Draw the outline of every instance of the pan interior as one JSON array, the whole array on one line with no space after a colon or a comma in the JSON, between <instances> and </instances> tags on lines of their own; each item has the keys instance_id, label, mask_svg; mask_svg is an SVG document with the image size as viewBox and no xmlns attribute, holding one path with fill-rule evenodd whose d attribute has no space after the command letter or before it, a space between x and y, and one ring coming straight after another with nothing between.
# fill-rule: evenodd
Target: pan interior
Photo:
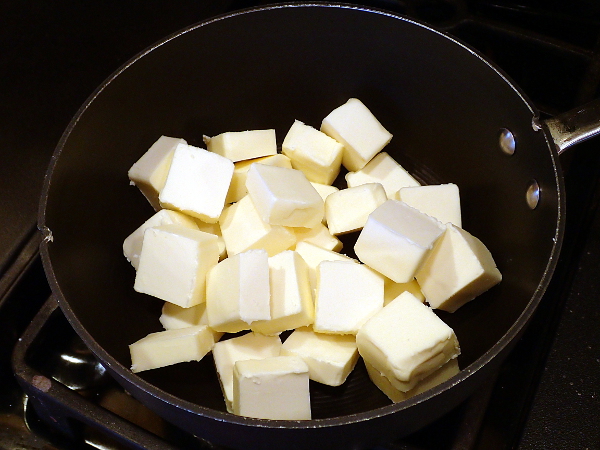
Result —
<instances>
[{"instance_id":1,"label":"pan interior","mask_svg":"<svg viewBox=\"0 0 600 450\"><path fill-rule=\"evenodd\" d=\"M481 59L452 40L419 25L389 15L352 8L312 6L267 9L236 15L196 26L147 52L102 86L76 118L57 149L57 159L46 185L41 226L50 228L53 238L47 249L50 272L60 288L60 303L76 328L106 351L108 360L130 367L128 345L151 332L162 330L158 321L162 301L133 292L134 270L122 255L122 241L154 212L139 191L128 183L127 170L161 134L184 138L192 145L203 146L202 136L249 129L276 128L279 144L295 119L318 128L324 116L353 96L362 100L394 136L386 151L424 183L457 183L461 192L464 228L488 245L504 277L502 283L455 313L439 315L455 329L463 351L459 363L464 368L493 349L526 310L546 270L555 243L559 213L558 184L552 158L543 135L531 129L532 109L513 86ZM202 406L224 411L225 407L210 356L201 362L181 364L140 374L142 378L169 393ZM346 385L337 389L313 385L313 411L315 418L340 416L365 411L390 403L369 381L361 363ZM543 191L541 204L532 212L524 200L529 180L536 179ZM516 136L517 150L511 157L504 154L498 146L499 132L506 127Z\"/></svg>"}]
</instances>

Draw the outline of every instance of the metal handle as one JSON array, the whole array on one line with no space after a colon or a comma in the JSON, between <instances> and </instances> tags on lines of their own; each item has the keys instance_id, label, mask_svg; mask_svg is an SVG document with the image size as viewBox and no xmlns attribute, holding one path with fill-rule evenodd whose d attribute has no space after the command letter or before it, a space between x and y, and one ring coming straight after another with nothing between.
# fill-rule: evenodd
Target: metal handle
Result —
<instances>
[{"instance_id":1,"label":"metal handle","mask_svg":"<svg viewBox=\"0 0 600 450\"><path fill-rule=\"evenodd\" d=\"M555 143L559 156L568 148L600 133L600 98L599 98L570 111L561 114L545 121L544 124L547 128Z\"/></svg>"}]
</instances>

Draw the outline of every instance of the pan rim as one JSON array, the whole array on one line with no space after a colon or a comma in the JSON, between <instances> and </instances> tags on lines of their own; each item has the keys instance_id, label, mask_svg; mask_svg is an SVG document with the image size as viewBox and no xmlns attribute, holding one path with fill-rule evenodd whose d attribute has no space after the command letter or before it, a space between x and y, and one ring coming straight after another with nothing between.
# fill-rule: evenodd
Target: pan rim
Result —
<instances>
[{"instance_id":1,"label":"pan rim","mask_svg":"<svg viewBox=\"0 0 600 450\"><path fill-rule=\"evenodd\" d=\"M113 80L141 58L178 37L216 22L239 16L271 10L294 8L332 8L347 9L376 14L403 21L425 29L451 41L473 55L495 72L516 93L531 112L534 122L539 116L539 112L515 83L499 68L457 38L418 21L392 12L375 8L335 2L311 2L307 3L281 3L243 9L224 14L199 22L169 35L135 55L110 75L98 86L77 111L62 135L51 158L44 180L41 199L38 211L38 227L43 237L40 249L43 266L54 295L66 317L77 333L110 371L129 381L146 394L177 408L182 408L200 416L219 421L224 421L238 425L265 428L283 428L306 429L349 425L396 413L422 403L459 384L463 383L493 361L501 362L497 355L508 353L525 329L542 298L549 284L557 264L563 240L565 220L565 205L564 182L557 152L551 139L544 133L551 159L557 188L558 206L556 229L548 262L536 289L520 315L498 342L472 363L449 380L409 399L363 412L333 417L313 419L306 421L256 419L244 417L202 406L171 394L146 381L119 362L98 344L78 319L61 289L54 272L49 250L52 240L52 233L46 224L46 210L54 170L66 143L81 117Z\"/></svg>"}]
</instances>

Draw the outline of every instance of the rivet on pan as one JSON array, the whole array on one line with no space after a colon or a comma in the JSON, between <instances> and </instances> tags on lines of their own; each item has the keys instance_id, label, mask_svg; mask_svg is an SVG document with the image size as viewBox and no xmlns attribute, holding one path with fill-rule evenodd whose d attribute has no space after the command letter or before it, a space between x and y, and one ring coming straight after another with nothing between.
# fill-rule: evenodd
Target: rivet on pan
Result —
<instances>
[{"instance_id":1,"label":"rivet on pan","mask_svg":"<svg viewBox=\"0 0 600 450\"><path fill-rule=\"evenodd\" d=\"M534 210L537 206L539 202L541 193L539 185L536 180L531 180L528 187L526 195L526 200L528 205L530 209Z\"/></svg>"},{"instance_id":2,"label":"rivet on pan","mask_svg":"<svg viewBox=\"0 0 600 450\"><path fill-rule=\"evenodd\" d=\"M514 136L512 132L505 128L500 131L499 141L499 145L501 149L505 154L509 155L513 155L516 149L516 141Z\"/></svg>"}]
</instances>

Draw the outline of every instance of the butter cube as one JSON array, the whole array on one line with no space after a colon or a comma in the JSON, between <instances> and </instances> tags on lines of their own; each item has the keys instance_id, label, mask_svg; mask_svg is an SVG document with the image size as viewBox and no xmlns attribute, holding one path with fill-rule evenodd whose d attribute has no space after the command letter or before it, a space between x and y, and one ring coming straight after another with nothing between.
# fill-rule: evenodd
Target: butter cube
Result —
<instances>
[{"instance_id":1,"label":"butter cube","mask_svg":"<svg viewBox=\"0 0 600 450\"><path fill-rule=\"evenodd\" d=\"M134 284L134 289L139 292L154 296L182 307L190 307L205 301L206 279L206 273L218 263L219 252L216 236L179 225L173 224L150 228L145 231L142 249Z\"/></svg>"},{"instance_id":2,"label":"butter cube","mask_svg":"<svg viewBox=\"0 0 600 450\"><path fill-rule=\"evenodd\" d=\"M307 264L309 269L309 279L313 292L316 288L317 284L317 266L323 261L348 261L357 264L359 262L343 254L328 250L306 241L301 241L297 243L295 250L304 260Z\"/></svg>"},{"instance_id":3,"label":"butter cube","mask_svg":"<svg viewBox=\"0 0 600 450\"><path fill-rule=\"evenodd\" d=\"M454 331L446 324L427 306L408 292L404 292L368 320L357 333L356 338L359 352L365 361L386 377L395 388L403 392L407 392L414 388L418 382L437 370L460 353L459 345Z\"/></svg>"},{"instance_id":4,"label":"butter cube","mask_svg":"<svg viewBox=\"0 0 600 450\"><path fill-rule=\"evenodd\" d=\"M250 197L247 195L239 201L225 208L219 220L222 234L228 255L231 256L252 249L264 249L271 256L295 246L296 237L292 229L282 226L268 224L262 220Z\"/></svg>"},{"instance_id":5,"label":"butter cube","mask_svg":"<svg viewBox=\"0 0 600 450\"><path fill-rule=\"evenodd\" d=\"M251 165L255 163L260 163L262 164L288 168L293 168L290 160L287 156L280 154L273 155L247 160L238 161L234 165L234 172L226 199L226 204L237 202L248 193L246 186L247 173Z\"/></svg>"},{"instance_id":6,"label":"butter cube","mask_svg":"<svg viewBox=\"0 0 600 450\"><path fill-rule=\"evenodd\" d=\"M178 210L208 223L215 223L222 212L234 169L233 162L228 159L206 150L191 146L179 144L174 151L173 158L165 184L159 196L160 203L165 208Z\"/></svg>"},{"instance_id":7,"label":"butter cube","mask_svg":"<svg viewBox=\"0 0 600 450\"><path fill-rule=\"evenodd\" d=\"M414 279L406 283L397 283L390 279L384 276L384 306L388 304L403 292L408 291L421 301L423 302L425 301L425 297L420 288L418 282Z\"/></svg>"},{"instance_id":8,"label":"butter cube","mask_svg":"<svg viewBox=\"0 0 600 450\"><path fill-rule=\"evenodd\" d=\"M201 231L212 234L218 237L217 242L219 250L219 260L224 259L227 255L227 253L224 238L223 240L221 229L219 223L208 223L204 222L199 219L194 218L197 228Z\"/></svg>"},{"instance_id":9,"label":"butter cube","mask_svg":"<svg viewBox=\"0 0 600 450\"><path fill-rule=\"evenodd\" d=\"M328 196L325 202L325 218L330 232L334 235L344 234L357 231L363 228L368 218L369 214L386 201L387 197L384 189L382 185L378 183L368 183L358 186L340 190Z\"/></svg>"},{"instance_id":10,"label":"butter cube","mask_svg":"<svg viewBox=\"0 0 600 450\"><path fill-rule=\"evenodd\" d=\"M338 252L343 248L343 244L336 236L332 235L329 229L324 224L320 224L313 228L301 228L303 227L293 228L296 238L296 244L302 241L310 243L327 250Z\"/></svg>"},{"instance_id":11,"label":"butter cube","mask_svg":"<svg viewBox=\"0 0 600 450\"><path fill-rule=\"evenodd\" d=\"M311 182L311 184L319 194L323 200L324 202L328 196L333 193L339 191L339 188L329 185L319 183Z\"/></svg>"},{"instance_id":12,"label":"butter cube","mask_svg":"<svg viewBox=\"0 0 600 450\"><path fill-rule=\"evenodd\" d=\"M293 227L314 227L322 221L324 213L324 203L321 197L310 183L302 172L293 169L255 164L250 167L247 175L246 186L251 199L263 221L273 225L279 225Z\"/></svg>"},{"instance_id":13,"label":"butter cube","mask_svg":"<svg viewBox=\"0 0 600 450\"><path fill-rule=\"evenodd\" d=\"M156 211L161 209L159 199L159 195L164 186L173 156L175 148L179 145L187 145L186 141L182 139L164 136L161 136L142 156L137 162L132 165L128 172L128 176L132 183L137 186Z\"/></svg>"},{"instance_id":14,"label":"butter cube","mask_svg":"<svg viewBox=\"0 0 600 450\"><path fill-rule=\"evenodd\" d=\"M451 223L458 227L462 226L460 201L459 190L456 184L448 183L450 184L432 185L413 187L407 187L399 189L395 196L395 199L402 201L426 214L438 219L442 223Z\"/></svg>"},{"instance_id":15,"label":"butter cube","mask_svg":"<svg viewBox=\"0 0 600 450\"><path fill-rule=\"evenodd\" d=\"M277 154L276 134L274 129L267 129L265 130L252 130L237 132L226 132L213 137L204 136L204 140L208 150L227 158L234 162Z\"/></svg>"},{"instance_id":16,"label":"butter cube","mask_svg":"<svg viewBox=\"0 0 600 450\"><path fill-rule=\"evenodd\" d=\"M309 327L297 328L284 342L281 351L282 356L300 356L309 367L309 378L314 381L331 386L339 386L343 384L357 363L359 355L354 335L333 335L313 332Z\"/></svg>"},{"instance_id":17,"label":"butter cube","mask_svg":"<svg viewBox=\"0 0 600 450\"><path fill-rule=\"evenodd\" d=\"M265 419L286 420L311 420L308 367L301 358L290 356L278 356L259 360L249 360L237 361L234 366L234 394L233 409L235 414L243 416Z\"/></svg>"},{"instance_id":18,"label":"butter cube","mask_svg":"<svg viewBox=\"0 0 600 450\"><path fill-rule=\"evenodd\" d=\"M406 392L401 391L395 388L386 377L377 370L370 364L366 362L365 363L369 377L373 382L392 402L396 403L410 398L426 391L448 380L455 375L459 373L459 368L457 359L452 359L430 375L417 383L410 391Z\"/></svg>"},{"instance_id":19,"label":"butter cube","mask_svg":"<svg viewBox=\"0 0 600 450\"><path fill-rule=\"evenodd\" d=\"M233 333L250 329L252 322L271 319L268 255L265 250L250 250L229 257L219 263L208 272L206 280L206 295L208 322L211 328L217 331Z\"/></svg>"},{"instance_id":20,"label":"butter cube","mask_svg":"<svg viewBox=\"0 0 600 450\"><path fill-rule=\"evenodd\" d=\"M322 261L317 268L317 284L315 300L315 318L313 329L317 332L335 334L356 334L366 321L383 307L384 289L384 280L382 276L364 265L345 261Z\"/></svg>"},{"instance_id":21,"label":"butter cube","mask_svg":"<svg viewBox=\"0 0 600 450\"><path fill-rule=\"evenodd\" d=\"M165 330L184 328L199 325L208 325L208 321L206 313L206 302L188 308L184 308L169 302L164 303L159 321Z\"/></svg>"},{"instance_id":22,"label":"butter cube","mask_svg":"<svg viewBox=\"0 0 600 450\"><path fill-rule=\"evenodd\" d=\"M388 200L371 213L356 242L354 249L356 254L361 261L396 282L402 283L411 281L438 237L443 233L445 228L439 221L426 215L402 202L394 200Z\"/></svg>"},{"instance_id":23,"label":"butter cube","mask_svg":"<svg viewBox=\"0 0 600 450\"><path fill-rule=\"evenodd\" d=\"M415 179L399 164L386 152L381 152L370 161L360 170L353 172L348 172L345 177L349 187L353 187L368 183L379 183L383 185L388 199L394 199L397 191L402 188L407 187L417 187L421 184Z\"/></svg>"},{"instance_id":24,"label":"butter cube","mask_svg":"<svg viewBox=\"0 0 600 450\"><path fill-rule=\"evenodd\" d=\"M290 158L293 168L300 170L306 175L307 179L313 182L329 185L335 180L340 170L343 152L343 145L320 131L297 120L296 120L285 137L282 146L282 153Z\"/></svg>"},{"instance_id":25,"label":"butter cube","mask_svg":"<svg viewBox=\"0 0 600 450\"><path fill-rule=\"evenodd\" d=\"M449 223L447 223L445 232L435 245L430 255L416 275L422 291L432 308L453 312L463 305L501 281L502 276L496 265L490 252L481 241L464 230Z\"/></svg>"},{"instance_id":26,"label":"butter cube","mask_svg":"<svg viewBox=\"0 0 600 450\"><path fill-rule=\"evenodd\" d=\"M280 355L282 344L279 336L265 336L261 334L251 332L240 336L225 340L216 343L213 349L213 355L217 372L228 412L233 413L233 372L235 363L240 360L259 359L278 356Z\"/></svg>"},{"instance_id":27,"label":"butter cube","mask_svg":"<svg viewBox=\"0 0 600 450\"><path fill-rule=\"evenodd\" d=\"M252 322L251 329L266 335L271 335L311 324L314 320L314 307L308 272L308 265L296 251L284 251L268 259L270 275L271 309L271 320Z\"/></svg>"},{"instance_id":28,"label":"butter cube","mask_svg":"<svg viewBox=\"0 0 600 450\"><path fill-rule=\"evenodd\" d=\"M320 130L342 144L344 148L342 163L349 171L356 171L362 168L380 151L388 144L393 136L381 124L366 106L359 99L351 98L344 104L333 110L328 116L323 119Z\"/></svg>"},{"instance_id":29,"label":"butter cube","mask_svg":"<svg viewBox=\"0 0 600 450\"><path fill-rule=\"evenodd\" d=\"M139 266L139 259L142 247L145 230L153 227L170 224L178 224L193 229L198 229L195 220L189 216L179 212L165 209L161 209L146 221L124 240L123 245L123 254L136 270Z\"/></svg>"},{"instance_id":30,"label":"butter cube","mask_svg":"<svg viewBox=\"0 0 600 450\"><path fill-rule=\"evenodd\" d=\"M212 332L208 326L203 325L152 333L130 345L129 346L132 363L131 369L134 373L167 366L182 362L199 361L213 348L215 342Z\"/></svg>"}]
</instances>

